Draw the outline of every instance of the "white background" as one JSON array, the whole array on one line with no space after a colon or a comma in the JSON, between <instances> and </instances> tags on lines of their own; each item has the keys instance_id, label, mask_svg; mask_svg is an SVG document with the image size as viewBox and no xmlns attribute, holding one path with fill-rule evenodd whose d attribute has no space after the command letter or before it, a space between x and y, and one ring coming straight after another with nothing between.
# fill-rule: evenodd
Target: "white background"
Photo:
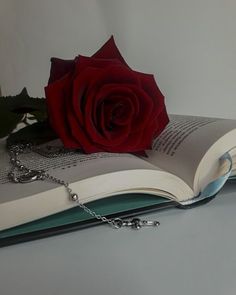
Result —
<instances>
[{"instance_id":1,"label":"white background","mask_svg":"<svg viewBox=\"0 0 236 295\"><path fill-rule=\"evenodd\" d=\"M235 105L236 83L236 0L130 0L34 0L0 0L0 83L3 94L15 94L26 85L30 94L36 96L44 96L44 88L48 79L50 64L50 57L55 56L69 59L80 53L86 55L92 55L113 33L117 44L129 65L139 71L154 73L158 84L165 96L169 113L179 113L236 118Z\"/></svg>"}]
</instances>

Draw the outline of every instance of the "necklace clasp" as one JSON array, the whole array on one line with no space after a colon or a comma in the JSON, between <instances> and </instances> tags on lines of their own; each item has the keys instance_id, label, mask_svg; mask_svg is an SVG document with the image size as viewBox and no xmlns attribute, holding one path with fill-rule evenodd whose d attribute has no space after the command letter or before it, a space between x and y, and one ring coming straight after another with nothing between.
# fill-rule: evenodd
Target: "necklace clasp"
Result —
<instances>
[{"instance_id":1,"label":"necklace clasp","mask_svg":"<svg viewBox=\"0 0 236 295\"><path fill-rule=\"evenodd\" d=\"M9 176L10 180L16 183L28 183L33 182L38 180L42 180L44 177L44 171L42 170L31 170L21 175L17 176L16 177L15 173L10 173Z\"/></svg>"}]
</instances>

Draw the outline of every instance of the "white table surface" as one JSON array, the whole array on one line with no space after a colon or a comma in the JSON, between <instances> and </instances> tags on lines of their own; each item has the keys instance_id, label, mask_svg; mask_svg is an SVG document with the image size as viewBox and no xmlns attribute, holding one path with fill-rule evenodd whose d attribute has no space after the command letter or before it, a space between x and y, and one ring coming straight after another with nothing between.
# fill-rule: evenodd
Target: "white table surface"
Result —
<instances>
[{"instance_id":1,"label":"white table surface","mask_svg":"<svg viewBox=\"0 0 236 295\"><path fill-rule=\"evenodd\" d=\"M45 239L7 247L0 249L0 295L22 295L33 294L65 295L72 294L87 295L95 294L130 295L156 294L167 295L204 294L225 295L236 295L236 184L228 184L221 194L208 204L189 210L171 209L153 214L149 214L148 218L158 218L162 225L157 229L148 228L137 231L128 229L114 230L105 225L99 226Z\"/></svg>"}]
</instances>

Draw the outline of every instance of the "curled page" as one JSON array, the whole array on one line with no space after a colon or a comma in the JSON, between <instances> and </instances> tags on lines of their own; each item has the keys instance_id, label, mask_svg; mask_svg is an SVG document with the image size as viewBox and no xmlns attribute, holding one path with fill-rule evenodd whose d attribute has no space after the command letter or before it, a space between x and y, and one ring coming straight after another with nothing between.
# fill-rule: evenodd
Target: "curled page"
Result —
<instances>
[{"instance_id":1,"label":"curled page","mask_svg":"<svg viewBox=\"0 0 236 295\"><path fill-rule=\"evenodd\" d=\"M229 179L232 169L233 163L231 155L227 151L219 160L220 166L224 166L224 170L225 170L224 174L209 183L199 194L199 195L191 199L184 201L180 202L181 205L186 206L191 205L195 203L212 197L216 195L224 185L227 180Z\"/></svg>"}]
</instances>

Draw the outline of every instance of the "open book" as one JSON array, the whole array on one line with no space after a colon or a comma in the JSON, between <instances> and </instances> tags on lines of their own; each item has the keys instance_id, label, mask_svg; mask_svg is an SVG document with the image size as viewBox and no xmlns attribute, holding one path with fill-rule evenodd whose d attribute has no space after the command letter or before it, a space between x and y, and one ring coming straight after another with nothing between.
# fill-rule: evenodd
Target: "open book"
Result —
<instances>
[{"instance_id":1,"label":"open book","mask_svg":"<svg viewBox=\"0 0 236 295\"><path fill-rule=\"evenodd\" d=\"M50 174L69 183L73 191L77 193L81 202L87 204L110 202L116 203L116 197L128 204L135 194L135 200L130 206L135 206L138 201L138 196L148 200L146 205L165 202L169 200L175 204L189 205L215 195L230 175L232 178L236 173L236 120L223 119L189 116L171 115L169 124L160 136L154 141L152 150L146 151L147 157L140 157L129 154L100 153L88 155L72 152L55 157L42 155L34 152L20 155L22 162L32 169L44 169ZM9 159L6 151L2 151L0 156L1 160L0 177L0 227L1 231L70 209L77 205L69 199L64 187L48 181L37 181L25 184L9 182L7 175L10 169ZM40 150L45 151L53 149L56 142L48 145L42 146ZM113 209L112 213L116 213L116 208Z\"/></svg>"}]
</instances>

